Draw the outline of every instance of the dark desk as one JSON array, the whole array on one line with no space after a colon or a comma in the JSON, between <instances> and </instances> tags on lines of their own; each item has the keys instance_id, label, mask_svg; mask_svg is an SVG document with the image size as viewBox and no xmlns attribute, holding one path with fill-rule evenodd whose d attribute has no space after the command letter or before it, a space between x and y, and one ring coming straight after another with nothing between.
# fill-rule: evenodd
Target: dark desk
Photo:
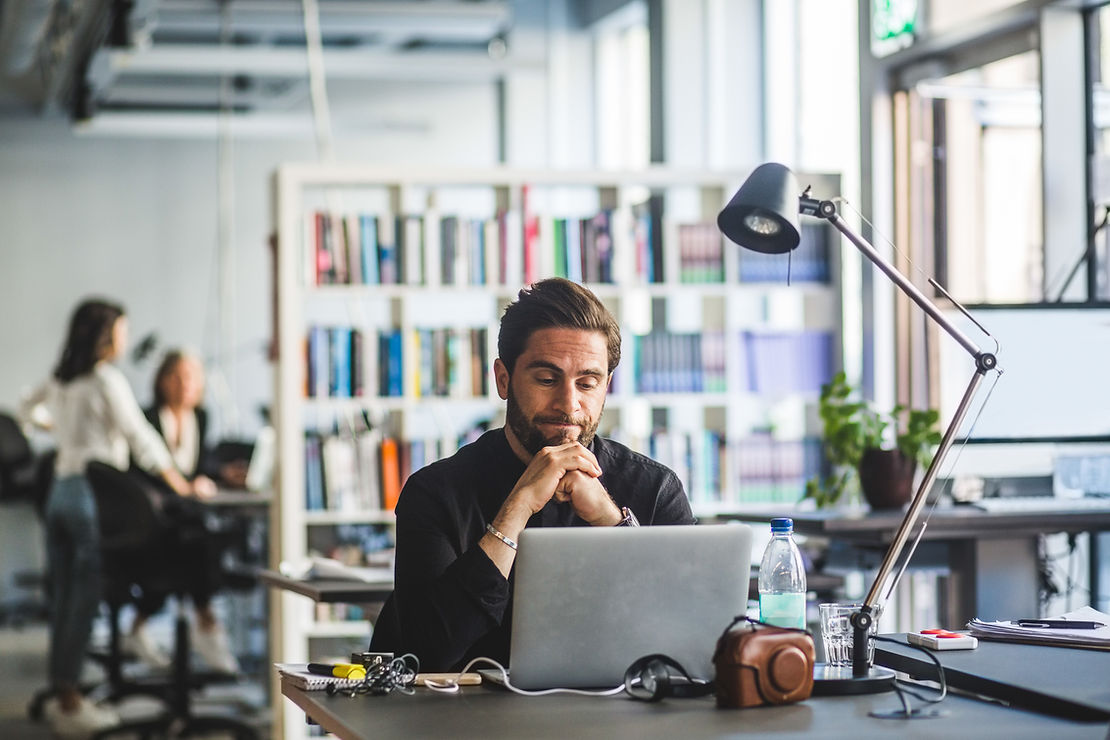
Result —
<instances>
[{"instance_id":1,"label":"dark desk","mask_svg":"<svg viewBox=\"0 0 1110 740\"><path fill-rule=\"evenodd\" d=\"M944 625L950 628L961 627L973 617L991 620L1038 614L1037 535L1061 532L1098 532L1110 529L1110 510L1083 510L1028 513L990 513L968 506L938 507L932 513L923 539L944 543L950 574L947 591L942 597ZM902 511L881 511L832 509L809 512L787 511L778 512L760 511L741 512L734 518L751 522L769 522L774 516L791 516L797 533L830 538L861 546L887 547L903 518ZM1097 537L1091 536L1091 603L1097 603L1098 559Z\"/></svg>"},{"instance_id":2,"label":"dark desk","mask_svg":"<svg viewBox=\"0 0 1110 740\"><path fill-rule=\"evenodd\" d=\"M262 582L272 587L288 590L308 597L316 602L339 603L362 603L384 601L393 590L393 582L369 583L351 580L302 580L286 577L275 571L263 570L257 574ZM829 592L843 584L843 577L822 574L812 574L808 576L811 590ZM749 599L758 599L758 574L751 576L749 586Z\"/></svg>"},{"instance_id":3,"label":"dark desk","mask_svg":"<svg viewBox=\"0 0 1110 740\"><path fill-rule=\"evenodd\" d=\"M206 499L201 499L203 503L219 508L249 509L263 507L268 507L271 502L272 496L269 492L256 492L243 489L236 489L220 488L214 496Z\"/></svg>"},{"instance_id":4,"label":"dark desk","mask_svg":"<svg viewBox=\"0 0 1110 740\"><path fill-rule=\"evenodd\" d=\"M360 604L378 602L383 602L393 591L393 581L367 582L355 580L306 580L290 578L271 570L261 570L258 574L261 581L269 586L290 591L306 596L316 602Z\"/></svg>"},{"instance_id":5,"label":"dark desk","mask_svg":"<svg viewBox=\"0 0 1110 740\"><path fill-rule=\"evenodd\" d=\"M1072 718L1081 718L1106 722L1110 721L1110 651L980 640L978 649L965 651L939 651L934 654L941 662L949 685L1025 708ZM935 667L923 653L905 644L877 642L875 646L875 663L915 676L931 679L936 675ZM888 635L905 643L905 635Z\"/></svg>"},{"instance_id":6,"label":"dark desk","mask_svg":"<svg viewBox=\"0 0 1110 740\"><path fill-rule=\"evenodd\" d=\"M1015 738L1106 738L1108 724L1071 721L950 695L942 705L948 714L940 719L911 721L868 718L867 711L896 709L901 706L893 694L857 697L823 697L792 705L741 710L717 710L712 699L668 699L654 705L619 697L604 698L563 695L536 697L519 696L502 689L483 686L465 687L457 694L439 694L420 688L414 696L359 697L329 696L323 691L305 692L282 682L281 692L326 730L346 740L376 737L414 737L489 738L493 737L564 738L720 738L744 734L782 738L848 737L859 738L934 738L938 737Z\"/></svg>"}]
</instances>

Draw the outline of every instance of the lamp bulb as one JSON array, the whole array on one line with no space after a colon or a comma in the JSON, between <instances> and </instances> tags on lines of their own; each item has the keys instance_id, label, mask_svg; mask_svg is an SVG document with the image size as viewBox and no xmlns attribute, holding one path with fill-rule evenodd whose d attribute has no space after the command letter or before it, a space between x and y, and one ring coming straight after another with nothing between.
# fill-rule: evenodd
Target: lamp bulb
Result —
<instances>
[{"instance_id":1,"label":"lamp bulb","mask_svg":"<svg viewBox=\"0 0 1110 740\"><path fill-rule=\"evenodd\" d=\"M781 226L777 220L756 214L750 214L744 217L743 222L746 228L755 233L765 236L770 236L776 234L781 231Z\"/></svg>"}]
</instances>

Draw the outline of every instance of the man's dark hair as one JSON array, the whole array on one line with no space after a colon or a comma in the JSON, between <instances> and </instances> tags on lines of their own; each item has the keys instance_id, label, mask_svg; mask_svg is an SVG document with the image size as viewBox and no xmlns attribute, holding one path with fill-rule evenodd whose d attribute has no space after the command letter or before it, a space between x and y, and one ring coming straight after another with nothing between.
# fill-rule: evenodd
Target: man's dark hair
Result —
<instances>
[{"instance_id":1,"label":"man's dark hair","mask_svg":"<svg viewBox=\"0 0 1110 740\"><path fill-rule=\"evenodd\" d=\"M498 355L512 375L516 361L523 352L532 333L545 328L565 328L599 332L604 335L607 346L608 372L612 373L619 363L621 351L621 338L619 325L611 313L592 292L577 283L561 278L551 278L536 282L521 289L516 300L507 306L501 320L498 342Z\"/></svg>"},{"instance_id":2,"label":"man's dark hair","mask_svg":"<svg viewBox=\"0 0 1110 740\"><path fill-rule=\"evenodd\" d=\"M60 383L67 383L90 372L101 359L113 340L112 330L117 320L125 314L121 305L102 300L92 299L83 302L76 308L72 316L61 357L54 371L54 376Z\"/></svg>"}]
</instances>

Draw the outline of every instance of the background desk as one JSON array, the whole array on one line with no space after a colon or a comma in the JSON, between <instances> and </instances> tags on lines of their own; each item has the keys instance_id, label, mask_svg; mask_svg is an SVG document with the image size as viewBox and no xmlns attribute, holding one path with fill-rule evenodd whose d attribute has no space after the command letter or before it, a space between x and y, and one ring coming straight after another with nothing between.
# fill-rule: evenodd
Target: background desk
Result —
<instances>
[{"instance_id":1,"label":"background desk","mask_svg":"<svg viewBox=\"0 0 1110 740\"><path fill-rule=\"evenodd\" d=\"M288 590L308 597L316 602L361 604L385 601L393 589L393 582L370 583L352 580L303 580L290 578L271 570L263 570L258 573L260 580L269 586ZM813 574L808 576L810 589L829 593L843 584L843 577L822 574ZM751 576L749 584L749 599L758 599L758 574Z\"/></svg>"},{"instance_id":2,"label":"background desk","mask_svg":"<svg viewBox=\"0 0 1110 740\"><path fill-rule=\"evenodd\" d=\"M361 604L383 602L393 591L393 581L367 582L355 580L307 580L290 578L271 570L261 570L258 575L261 581L271 587L287 590L306 596L316 602Z\"/></svg>"},{"instance_id":3,"label":"background desk","mask_svg":"<svg viewBox=\"0 0 1110 740\"><path fill-rule=\"evenodd\" d=\"M203 503L219 508L238 509L248 510L269 507L273 495L269 492L258 492L239 489L220 488L214 496L206 499L201 499Z\"/></svg>"},{"instance_id":4,"label":"background desk","mask_svg":"<svg viewBox=\"0 0 1110 740\"><path fill-rule=\"evenodd\" d=\"M496 687L464 687L459 694L437 694L422 688L413 696L394 694L382 697L329 696L323 691L304 692L282 681L281 692L327 730L346 740L376 737L417 737L488 738L495 737L564 738L715 738L747 734L780 738L891 738L975 737L980 738L1106 738L1107 723L1080 723L950 695L942 705L948 714L940 719L908 721L871 719L866 713L872 709L889 710L901 707L895 695L813 698L800 704L739 710L717 710L712 697L697 699L668 699L654 705L619 697L604 698L563 695L525 698Z\"/></svg>"},{"instance_id":5,"label":"background desk","mask_svg":"<svg viewBox=\"0 0 1110 740\"><path fill-rule=\"evenodd\" d=\"M1095 532L1110 530L1110 509L1102 511L1083 510L1029 513L990 513L968 506L935 508L923 539L946 544L948 568L951 574L946 591L941 598L941 615L947 628L961 627L974 617L991 620L1038 614L1037 535L1058 532ZM902 520L903 512L832 509L809 512L741 512L734 518L751 522L769 522L774 516L791 516L796 532L882 549L888 545ZM1097 537L1090 537L1091 604L1098 603L1098 558Z\"/></svg>"}]
</instances>

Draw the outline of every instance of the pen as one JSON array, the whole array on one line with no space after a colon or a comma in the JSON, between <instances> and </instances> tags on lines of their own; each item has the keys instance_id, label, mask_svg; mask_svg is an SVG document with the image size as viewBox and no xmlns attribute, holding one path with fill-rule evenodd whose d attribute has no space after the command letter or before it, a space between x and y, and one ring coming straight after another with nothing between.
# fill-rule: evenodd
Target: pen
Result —
<instances>
[{"instance_id":1,"label":"pen","mask_svg":"<svg viewBox=\"0 0 1110 740\"><path fill-rule=\"evenodd\" d=\"M1107 626L1105 624L1093 621L1069 620L1045 619L1019 619L1016 624L1023 627L1030 627L1052 629L1096 629Z\"/></svg>"}]
</instances>

